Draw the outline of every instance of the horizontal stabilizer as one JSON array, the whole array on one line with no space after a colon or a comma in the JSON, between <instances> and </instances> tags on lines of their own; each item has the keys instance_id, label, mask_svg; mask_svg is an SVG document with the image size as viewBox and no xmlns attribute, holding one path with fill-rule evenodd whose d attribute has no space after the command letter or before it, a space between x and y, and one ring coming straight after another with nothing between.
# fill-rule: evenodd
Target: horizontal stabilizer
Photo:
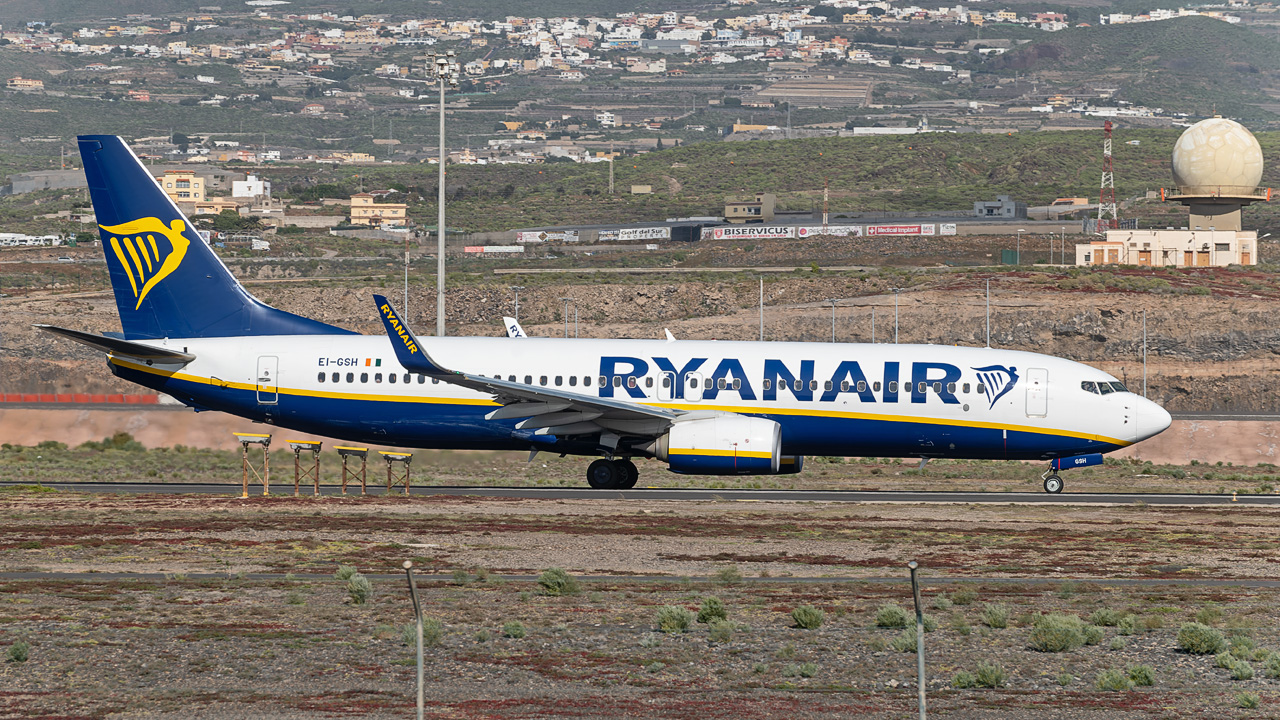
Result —
<instances>
[{"instance_id":1,"label":"horizontal stabilizer","mask_svg":"<svg viewBox=\"0 0 1280 720\"><path fill-rule=\"evenodd\" d=\"M35 324L34 328L57 335L115 356L123 356L157 362L186 364L194 360L196 355L164 348L159 348L144 344L82 332L45 324Z\"/></svg>"}]
</instances>

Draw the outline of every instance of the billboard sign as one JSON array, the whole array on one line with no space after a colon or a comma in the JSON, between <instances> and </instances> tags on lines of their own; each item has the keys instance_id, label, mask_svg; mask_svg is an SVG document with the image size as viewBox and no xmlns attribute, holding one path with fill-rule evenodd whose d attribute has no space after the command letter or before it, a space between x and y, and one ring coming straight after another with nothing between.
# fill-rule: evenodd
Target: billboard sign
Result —
<instances>
[{"instance_id":1,"label":"billboard sign","mask_svg":"<svg viewBox=\"0 0 1280 720\"><path fill-rule=\"evenodd\" d=\"M579 242L579 231L575 230L564 230L562 231L521 231L516 233L516 239L517 243L557 242Z\"/></svg>"},{"instance_id":2,"label":"billboard sign","mask_svg":"<svg viewBox=\"0 0 1280 720\"><path fill-rule=\"evenodd\" d=\"M955 236L957 233L957 225L954 223L944 223L939 225L939 234L943 236Z\"/></svg>"},{"instance_id":3,"label":"billboard sign","mask_svg":"<svg viewBox=\"0 0 1280 720\"><path fill-rule=\"evenodd\" d=\"M846 237L862 235L862 226L856 225L829 225L824 228L823 226L801 226L797 228L797 237L802 238L823 235Z\"/></svg>"},{"instance_id":4,"label":"billboard sign","mask_svg":"<svg viewBox=\"0 0 1280 720\"><path fill-rule=\"evenodd\" d=\"M664 240L670 238L670 227L643 227L641 228L624 228L617 231L618 240L627 241L652 240Z\"/></svg>"},{"instance_id":5,"label":"billboard sign","mask_svg":"<svg viewBox=\"0 0 1280 720\"><path fill-rule=\"evenodd\" d=\"M901 225L868 225L865 233L870 236L918 236L922 235L931 236L936 233L936 226L933 224L918 224L908 225L905 224Z\"/></svg>"},{"instance_id":6,"label":"billboard sign","mask_svg":"<svg viewBox=\"0 0 1280 720\"><path fill-rule=\"evenodd\" d=\"M464 246L464 252L470 254L499 253L521 253L525 252L525 247L518 245L506 245L504 246Z\"/></svg>"},{"instance_id":7,"label":"billboard sign","mask_svg":"<svg viewBox=\"0 0 1280 720\"><path fill-rule=\"evenodd\" d=\"M740 225L738 226L725 226L713 228L711 236L715 239L779 239L794 238L796 228L791 226Z\"/></svg>"}]
</instances>

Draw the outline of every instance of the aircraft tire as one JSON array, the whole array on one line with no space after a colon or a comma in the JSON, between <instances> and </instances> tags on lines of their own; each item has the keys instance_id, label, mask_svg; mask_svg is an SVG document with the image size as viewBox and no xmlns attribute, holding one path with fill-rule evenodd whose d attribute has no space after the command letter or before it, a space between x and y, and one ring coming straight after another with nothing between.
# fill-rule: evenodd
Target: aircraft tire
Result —
<instances>
[{"instance_id":1,"label":"aircraft tire","mask_svg":"<svg viewBox=\"0 0 1280 720\"><path fill-rule=\"evenodd\" d=\"M587 473L588 484L594 489L617 489L624 475L623 470L610 460L601 458L594 461L589 465Z\"/></svg>"},{"instance_id":2,"label":"aircraft tire","mask_svg":"<svg viewBox=\"0 0 1280 720\"><path fill-rule=\"evenodd\" d=\"M619 471L619 478L620 482L618 486L621 489L629 489L634 488L638 481L639 474L638 469L634 463L628 459L621 459L614 462Z\"/></svg>"},{"instance_id":3,"label":"aircraft tire","mask_svg":"<svg viewBox=\"0 0 1280 720\"><path fill-rule=\"evenodd\" d=\"M1060 476L1054 474L1045 478L1044 483L1044 488L1047 493L1056 494L1062 492L1064 484Z\"/></svg>"}]
</instances>

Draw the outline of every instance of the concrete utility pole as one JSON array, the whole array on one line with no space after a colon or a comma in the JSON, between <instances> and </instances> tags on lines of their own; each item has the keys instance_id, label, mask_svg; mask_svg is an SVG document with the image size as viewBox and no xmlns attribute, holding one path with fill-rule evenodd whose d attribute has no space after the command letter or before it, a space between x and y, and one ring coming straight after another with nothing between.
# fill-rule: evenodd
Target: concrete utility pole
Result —
<instances>
[{"instance_id":1,"label":"concrete utility pole","mask_svg":"<svg viewBox=\"0 0 1280 720\"><path fill-rule=\"evenodd\" d=\"M1022 233L1025 232L1025 229L1018 229L1017 234L1016 259L1015 264L1020 266L1020 241Z\"/></svg>"},{"instance_id":2,"label":"concrete utility pole","mask_svg":"<svg viewBox=\"0 0 1280 720\"><path fill-rule=\"evenodd\" d=\"M437 253L437 319L436 336L441 337L446 335L445 320L445 254L446 250L445 207L445 167L447 160L445 140L445 94L446 84L452 87L458 87L459 68L454 51L449 51L443 55L434 55L433 76L439 81L439 139Z\"/></svg>"},{"instance_id":3,"label":"concrete utility pole","mask_svg":"<svg viewBox=\"0 0 1280 720\"><path fill-rule=\"evenodd\" d=\"M990 280L989 277L986 281L986 347L990 348L991 329L990 316Z\"/></svg>"},{"instance_id":4,"label":"concrete utility pole","mask_svg":"<svg viewBox=\"0 0 1280 720\"><path fill-rule=\"evenodd\" d=\"M519 323L519 292L525 288L522 286L509 286L509 289L513 290L515 294L515 298L514 319Z\"/></svg>"},{"instance_id":5,"label":"concrete utility pole","mask_svg":"<svg viewBox=\"0 0 1280 720\"><path fill-rule=\"evenodd\" d=\"M564 320L564 338L566 339L569 337L568 332L568 310L570 302L574 301L574 298L570 297L562 297L561 299L564 303L563 322ZM575 310L576 312L576 305Z\"/></svg>"},{"instance_id":6,"label":"concrete utility pole","mask_svg":"<svg viewBox=\"0 0 1280 720\"><path fill-rule=\"evenodd\" d=\"M832 344L836 342L836 309L837 299L828 299L832 306L831 340Z\"/></svg>"},{"instance_id":7,"label":"concrete utility pole","mask_svg":"<svg viewBox=\"0 0 1280 720\"><path fill-rule=\"evenodd\" d=\"M895 311L894 324L894 341L896 345L899 341L899 294L903 288L892 288L895 297L894 298L895 305L894 306Z\"/></svg>"},{"instance_id":8,"label":"concrete utility pole","mask_svg":"<svg viewBox=\"0 0 1280 720\"><path fill-rule=\"evenodd\" d=\"M764 308L763 285L763 279L762 275L759 279L759 337L760 341L764 341Z\"/></svg>"}]
</instances>

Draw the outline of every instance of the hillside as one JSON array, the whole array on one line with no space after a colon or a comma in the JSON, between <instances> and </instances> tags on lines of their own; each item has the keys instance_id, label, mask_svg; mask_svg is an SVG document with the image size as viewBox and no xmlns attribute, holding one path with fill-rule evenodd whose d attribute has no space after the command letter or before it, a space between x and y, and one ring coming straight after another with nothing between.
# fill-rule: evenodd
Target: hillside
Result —
<instances>
[{"instance_id":1,"label":"hillside","mask_svg":"<svg viewBox=\"0 0 1280 720\"><path fill-rule=\"evenodd\" d=\"M1255 105L1268 101L1263 89L1276 84L1280 65L1280 44L1248 29L1207 17L1189 17L1176 20L1070 29L1051 34L987 62L990 69L1042 73L1065 81L1090 79L1094 86L1116 81L1121 90L1118 97L1137 103L1197 114L1210 114L1214 111L1241 118L1275 117Z\"/></svg>"}]
</instances>

